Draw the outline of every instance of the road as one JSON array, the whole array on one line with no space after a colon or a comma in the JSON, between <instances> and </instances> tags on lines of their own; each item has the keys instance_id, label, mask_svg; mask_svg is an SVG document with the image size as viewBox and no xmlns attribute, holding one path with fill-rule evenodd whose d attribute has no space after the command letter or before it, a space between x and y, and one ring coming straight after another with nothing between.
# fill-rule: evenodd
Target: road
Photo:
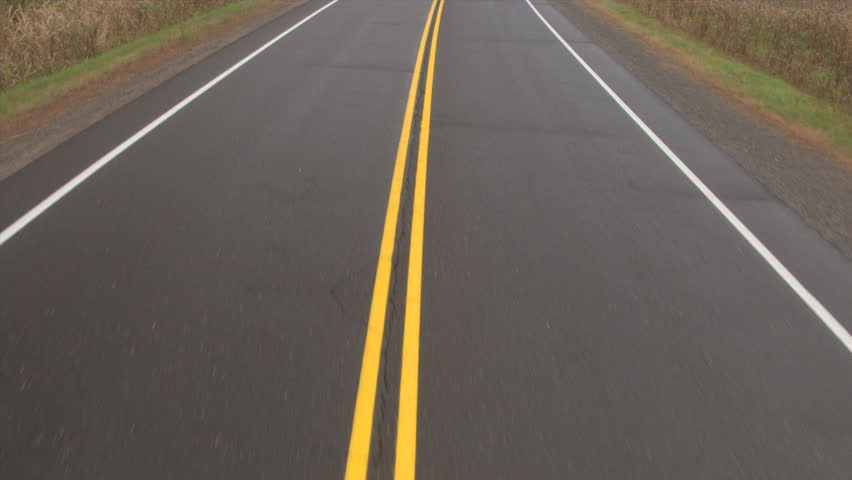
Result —
<instances>
[{"instance_id":1,"label":"road","mask_svg":"<svg viewBox=\"0 0 852 480\"><path fill-rule=\"evenodd\" d=\"M0 184L0 415L0 479L364 478L847 479L852 471L852 264L546 3L517 1L349 1L307 3L205 60L103 120Z\"/></svg>"}]
</instances>

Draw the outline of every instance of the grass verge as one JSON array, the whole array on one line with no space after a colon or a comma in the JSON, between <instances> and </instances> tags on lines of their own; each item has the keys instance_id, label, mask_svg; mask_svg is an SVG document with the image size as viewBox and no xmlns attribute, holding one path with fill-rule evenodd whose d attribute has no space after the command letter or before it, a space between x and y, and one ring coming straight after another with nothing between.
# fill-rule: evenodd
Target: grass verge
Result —
<instances>
[{"instance_id":1,"label":"grass verge","mask_svg":"<svg viewBox=\"0 0 852 480\"><path fill-rule=\"evenodd\" d=\"M261 3L257 0L244 0L195 15L184 21L116 47L101 54L54 73L37 78L0 93L0 115L8 117L21 114L48 103L68 91L82 85L96 77L106 74L146 55L180 42L191 41L202 37L205 33L228 20L248 13Z\"/></svg>"},{"instance_id":2,"label":"grass verge","mask_svg":"<svg viewBox=\"0 0 852 480\"><path fill-rule=\"evenodd\" d=\"M784 81L745 64L654 19L645 16L635 10L627 3L608 0L591 2L587 4L655 47L661 48L713 85L731 94L810 143L814 143L827 153L843 160L847 167L852 167L852 116L838 107L799 90Z\"/></svg>"}]
</instances>

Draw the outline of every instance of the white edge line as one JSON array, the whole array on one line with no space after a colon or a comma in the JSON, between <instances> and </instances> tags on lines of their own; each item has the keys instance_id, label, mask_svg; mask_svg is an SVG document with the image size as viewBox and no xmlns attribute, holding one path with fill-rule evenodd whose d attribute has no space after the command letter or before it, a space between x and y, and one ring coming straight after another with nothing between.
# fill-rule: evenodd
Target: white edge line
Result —
<instances>
[{"instance_id":1,"label":"white edge line","mask_svg":"<svg viewBox=\"0 0 852 480\"><path fill-rule=\"evenodd\" d=\"M340 0L332 0L331 2L318 9L274 38L226 70L177 104L99 159L62 186L5 229L0 234L0 245L2 245L22 230L30 223L74 189L115 158L188 105L227 77L286 36Z\"/></svg>"},{"instance_id":2,"label":"white edge line","mask_svg":"<svg viewBox=\"0 0 852 480\"><path fill-rule=\"evenodd\" d=\"M798 280L774 255L735 215L702 181L647 125L608 85L550 24L535 7L530 0L525 0L536 15L571 54L610 96L702 193L710 202L746 240L816 315L850 352L852 352L852 336L820 302Z\"/></svg>"}]
</instances>

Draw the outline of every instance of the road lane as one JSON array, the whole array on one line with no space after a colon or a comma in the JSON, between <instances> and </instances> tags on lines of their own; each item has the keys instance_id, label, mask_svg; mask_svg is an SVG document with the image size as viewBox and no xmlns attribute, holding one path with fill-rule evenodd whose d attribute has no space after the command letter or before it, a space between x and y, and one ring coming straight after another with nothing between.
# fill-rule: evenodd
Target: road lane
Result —
<instances>
[{"instance_id":1,"label":"road lane","mask_svg":"<svg viewBox=\"0 0 852 480\"><path fill-rule=\"evenodd\" d=\"M852 329L852 312L849 307L848 290L835 286L848 284L850 262L837 254L836 250L794 212L765 191L755 179L745 174L737 163L720 152L717 147L689 124L680 120L677 113L587 38L550 5L541 2L537 7L561 37L571 42L573 49L597 72L605 77L606 81L638 116L674 151L712 192L775 254L797 279L809 288L823 305L839 319L847 332ZM756 191L762 192L763 196L751 195ZM773 201L761 201L764 197Z\"/></svg>"},{"instance_id":2,"label":"road lane","mask_svg":"<svg viewBox=\"0 0 852 480\"><path fill-rule=\"evenodd\" d=\"M565 50L523 2L448 2L438 52L425 230L420 375L418 474L425 478L844 478L851 469L852 415L846 406L852 401L848 352L791 290ZM787 237L788 211L729 160L688 133L672 147L702 154L697 159L681 154L687 162L699 162L698 173L712 169L710 188L722 184L721 198L735 200L732 210L765 217L761 232ZM829 297L838 319L850 319L851 264L817 238L797 235L800 243L781 258L795 264L832 264L823 278L808 277L808 287ZM667 133L690 129L670 111L653 116L653 129ZM629 97L663 112L665 106L634 86ZM617 84L629 83L626 72L611 66L601 74L615 74Z\"/></svg>"},{"instance_id":3,"label":"road lane","mask_svg":"<svg viewBox=\"0 0 852 480\"><path fill-rule=\"evenodd\" d=\"M0 223L6 228L45 198L120 143L140 131L146 125L183 100L205 84L243 59L249 54L326 5L326 2L311 1L293 9L285 15L227 46L177 75L146 95L144 101L136 101L124 106L91 128L85 130L29 166L27 174L13 177L3 182L3 187L0 191Z\"/></svg>"},{"instance_id":4,"label":"road lane","mask_svg":"<svg viewBox=\"0 0 852 480\"><path fill-rule=\"evenodd\" d=\"M623 100L552 26L530 0L524 0L534 13L574 58L625 113L648 137L672 163L701 193L706 199L725 219L731 227L740 234L742 238L790 288L835 337L852 353L852 336L834 316L791 272L766 246L730 209L683 161Z\"/></svg>"},{"instance_id":5,"label":"road lane","mask_svg":"<svg viewBox=\"0 0 852 480\"><path fill-rule=\"evenodd\" d=\"M843 478L852 468L852 396L848 352L771 268L574 59L522 1L451 1L440 6L443 27L429 38L427 16L437 2L341 1L262 53L167 120L0 247L0 370L7 381L0 397L0 476L18 478L268 478L415 478L449 478ZM790 269L843 322L852 317L852 265L546 4L536 4L542 15ZM0 220L7 225L91 162L240 59L327 4L312 2L198 65L83 133L1 185Z\"/></svg>"},{"instance_id":6,"label":"road lane","mask_svg":"<svg viewBox=\"0 0 852 480\"><path fill-rule=\"evenodd\" d=\"M28 211L10 225L0 232L0 245L9 240L50 208L112 161L156 129L198 98L213 88L243 66L304 24L334 5L339 0L332 0L246 56L226 70L218 75L139 130L75 176Z\"/></svg>"},{"instance_id":7,"label":"road lane","mask_svg":"<svg viewBox=\"0 0 852 480\"><path fill-rule=\"evenodd\" d=\"M0 248L0 346L4 386L0 408L3 418L0 478L342 478L375 265L400 126L419 37L430 4L423 2L357 2L336 4L257 57L190 104L56 204ZM4 220L32 206L26 186L58 183L45 173L50 165L96 159L124 138L126 122L144 125L153 118L151 105L174 104L175 91L191 92L208 80L191 71L136 101L77 137L3 183ZM249 53L266 39L241 40L242 55L230 49L196 67L203 71ZM278 33L294 22L285 18Z\"/></svg>"}]
</instances>

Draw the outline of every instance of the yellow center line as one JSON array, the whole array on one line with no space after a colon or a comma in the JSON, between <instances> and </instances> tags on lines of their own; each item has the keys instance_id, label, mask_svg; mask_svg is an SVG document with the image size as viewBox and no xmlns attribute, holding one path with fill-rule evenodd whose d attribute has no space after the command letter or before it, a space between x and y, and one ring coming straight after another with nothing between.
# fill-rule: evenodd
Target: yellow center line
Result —
<instances>
[{"instance_id":1,"label":"yellow center line","mask_svg":"<svg viewBox=\"0 0 852 480\"><path fill-rule=\"evenodd\" d=\"M431 122L432 98L438 37L444 4L444 0L440 1L432 36L425 87L418 151L412 219L403 340L400 386L399 411L394 475L396 480L415 480L416 454L420 324L425 205L428 156Z\"/></svg>"},{"instance_id":2,"label":"yellow center line","mask_svg":"<svg viewBox=\"0 0 852 480\"><path fill-rule=\"evenodd\" d=\"M437 0L433 0L422 35L413 71L394 167L375 280L356 400L345 475L345 480L364 480L367 476L378 375L386 317L386 311L403 181L411 134L414 109L421 73L424 54L429 31Z\"/></svg>"}]
</instances>

